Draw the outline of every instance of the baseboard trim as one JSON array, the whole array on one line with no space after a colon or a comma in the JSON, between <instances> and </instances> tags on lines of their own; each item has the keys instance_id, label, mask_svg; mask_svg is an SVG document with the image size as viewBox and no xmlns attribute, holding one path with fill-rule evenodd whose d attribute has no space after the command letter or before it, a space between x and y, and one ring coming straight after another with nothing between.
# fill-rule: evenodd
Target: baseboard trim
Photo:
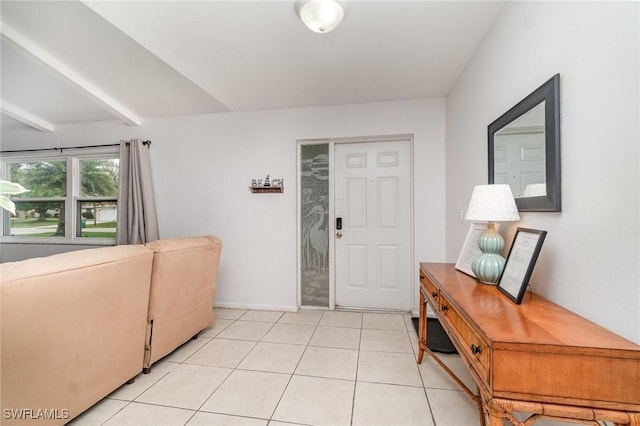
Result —
<instances>
[{"instance_id":1,"label":"baseboard trim","mask_svg":"<svg viewBox=\"0 0 640 426\"><path fill-rule=\"evenodd\" d=\"M273 305L253 304L249 304L226 302L218 302L216 301L213 306L215 311L215 307L216 308L243 309L255 310L274 311L295 312L299 311L298 310L297 306L287 305Z\"/></svg>"}]
</instances>

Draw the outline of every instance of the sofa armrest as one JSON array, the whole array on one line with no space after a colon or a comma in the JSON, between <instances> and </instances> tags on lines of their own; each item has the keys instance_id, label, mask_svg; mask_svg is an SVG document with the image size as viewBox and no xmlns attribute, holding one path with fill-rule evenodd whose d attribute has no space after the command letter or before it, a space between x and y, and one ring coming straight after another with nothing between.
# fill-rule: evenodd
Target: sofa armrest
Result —
<instances>
[{"instance_id":1,"label":"sofa armrest","mask_svg":"<svg viewBox=\"0 0 640 426\"><path fill-rule=\"evenodd\" d=\"M146 343L145 368L149 368L151 364L169 353L212 323L213 319L213 305L217 284L217 277L222 246L222 242L218 237L207 236L167 239L151 242L146 245L154 251L154 256L148 317L148 330Z\"/></svg>"}]
</instances>

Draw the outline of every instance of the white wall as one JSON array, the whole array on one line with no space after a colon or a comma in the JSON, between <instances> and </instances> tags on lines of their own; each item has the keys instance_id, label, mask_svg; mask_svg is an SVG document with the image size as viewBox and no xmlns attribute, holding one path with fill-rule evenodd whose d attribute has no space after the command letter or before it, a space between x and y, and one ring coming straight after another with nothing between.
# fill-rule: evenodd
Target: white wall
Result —
<instances>
[{"instance_id":1,"label":"white wall","mask_svg":"<svg viewBox=\"0 0 640 426\"><path fill-rule=\"evenodd\" d=\"M216 305L295 309L297 293L296 184L297 139L354 137L400 134L414 134L415 222L414 262L416 271L413 294L417 295L418 261L443 261L445 257L444 182L445 164L444 99L414 101L248 113L230 113L147 120L138 128L115 123L63 126L52 135L31 131L14 131L3 134L3 150L115 143L122 139L138 137L152 140L151 155L161 237L165 238L210 233L218 236L224 241ZM252 178L262 178L267 174L285 180L285 194L251 194L248 188ZM14 259L11 247L4 246L3 258ZM30 246L34 252L38 246Z\"/></svg>"},{"instance_id":2,"label":"white wall","mask_svg":"<svg viewBox=\"0 0 640 426\"><path fill-rule=\"evenodd\" d=\"M635 2L507 2L488 33L447 98L446 117L447 260L455 261L469 226L456 220L458 209L465 209L474 185L487 183L487 125L557 72L561 77L561 127L562 213L522 213L521 223L501 225L508 249L517 225L546 230L548 234L531 280L534 291L636 342L640 342L640 225L639 202L640 187L639 120L640 115L639 50L640 3Z\"/></svg>"}]
</instances>

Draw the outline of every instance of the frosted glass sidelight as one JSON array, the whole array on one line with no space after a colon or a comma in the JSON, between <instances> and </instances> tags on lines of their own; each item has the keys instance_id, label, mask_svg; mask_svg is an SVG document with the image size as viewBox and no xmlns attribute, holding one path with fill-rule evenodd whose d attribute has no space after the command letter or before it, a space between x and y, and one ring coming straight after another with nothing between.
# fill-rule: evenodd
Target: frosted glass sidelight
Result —
<instances>
[{"instance_id":1,"label":"frosted glass sidelight","mask_svg":"<svg viewBox=\"0 0 640 426\"><path fill-rule=\"evenodd\" d=\"M329 209L329 175L328 144L301 145L301 184L300 188L301 218L301 302L302 306L314 306L329 307L329 261L328 257L329 235Z\"/></svg>"}]
</instances>

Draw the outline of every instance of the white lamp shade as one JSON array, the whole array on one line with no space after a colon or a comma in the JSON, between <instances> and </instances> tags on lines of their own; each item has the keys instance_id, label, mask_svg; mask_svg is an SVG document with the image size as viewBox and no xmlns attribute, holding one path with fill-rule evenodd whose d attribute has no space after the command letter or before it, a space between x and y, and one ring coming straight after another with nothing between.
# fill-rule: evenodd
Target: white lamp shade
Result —
<instances>
[{"instance_id":1,"label":"white lamp shade","mask_svg":"<svg viewBox=\"0 0 640 426\"><path fill-rule=\"evenodd\" d=\"M517 208L510 186L506 184L491 184L489 185L481 185L475 186L473 191L465 217L466 220L479 222L488 221L500 222L501 221L518 221L520 218Z\"/></svg>"},{"instance_id":2,"label":"white lamp shade","mask_svg":"<svg viewBox=\"0 0 640 426\"><path fill-rule=\"evenodd\" d=\"M299 1L296 5L300 18L308 28L317 33L326 33L331 31L337 27L345 16L345 7L336 0L309 0L307 1Z\"/></svg>"}]
</instances>

